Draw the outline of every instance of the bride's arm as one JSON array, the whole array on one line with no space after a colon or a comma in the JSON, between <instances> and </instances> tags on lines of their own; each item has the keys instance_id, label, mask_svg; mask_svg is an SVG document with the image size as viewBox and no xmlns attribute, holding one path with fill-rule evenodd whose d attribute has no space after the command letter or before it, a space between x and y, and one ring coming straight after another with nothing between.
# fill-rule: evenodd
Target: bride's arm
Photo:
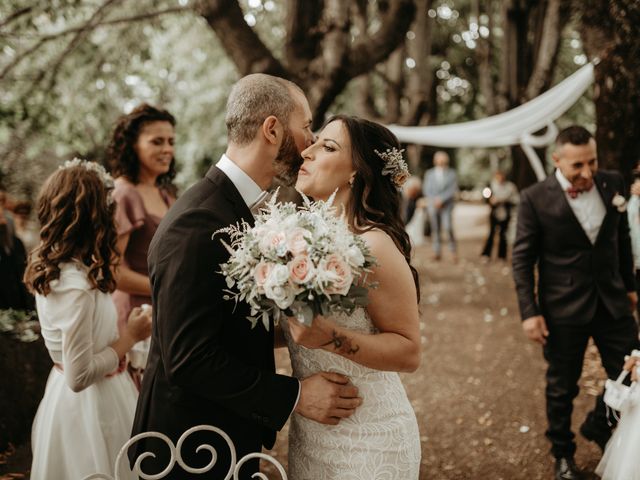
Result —
<instances>
[{"instance_id":1,"label":"bride's arm","mask_svg":"<svg viewBox=\"0 0 640 480\"><path fill-rule=\"evenodd\" d=\"M274 348L279 348L286 347L286 342L282 328L281 324L279 324L274 327Z\"/></svg>"},{"instance_id":2,"label":"bride's arm","mask_svg":"<svg viewBox=\"0 0 640 480\"><path fill-rule=\"evenodd\" d=\"M418 368L420 361L420 338L418 305L416 290L411 271L404 257L398 250L390 237L379 231L371 231L363 235L378 263L369 279L379 283L379 287L369 291L369 304L366 309L380 333L368 334L354 331L338 326L332 320L320 316L315 318L311 328L303 327L295 321L288 322L294 339L299 343L309 348L319 348L336 353L365 366L379 370L412 372Z\"/></svg>"}]
</instances>

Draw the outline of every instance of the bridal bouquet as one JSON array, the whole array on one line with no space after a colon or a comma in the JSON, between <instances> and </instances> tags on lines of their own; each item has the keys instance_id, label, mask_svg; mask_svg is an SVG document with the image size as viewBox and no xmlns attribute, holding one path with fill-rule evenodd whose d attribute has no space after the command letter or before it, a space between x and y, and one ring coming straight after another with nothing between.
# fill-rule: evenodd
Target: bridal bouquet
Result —
<instances>
[{"instance_id":1,"label":"bridal bouquet","mask_svg":"<svg viewBox=\"0 0 640 480\"><path fill-rule=\"evenodd\" d=\"M270 316L277 325L281 315L291 316L308 326L317 314L345 313L351 314L357 306L365 306L368 301L368 289L376 286L372 283L367 283L366 277L375 261L363 239L351 232L343 216L338 215L333 204L333 196L326 202L313 202L304 196L304 204L299 210L294 203L276 203L277 193L257 217L253 228L245 222L216 231L230 235L230 244L223 242L231 255L228 261L221 265L221 273L225 276L228 289L224 299L247 302L251 308L250 320L253 328L260 319L268 331Z\"/></svg>"}]
</instances>

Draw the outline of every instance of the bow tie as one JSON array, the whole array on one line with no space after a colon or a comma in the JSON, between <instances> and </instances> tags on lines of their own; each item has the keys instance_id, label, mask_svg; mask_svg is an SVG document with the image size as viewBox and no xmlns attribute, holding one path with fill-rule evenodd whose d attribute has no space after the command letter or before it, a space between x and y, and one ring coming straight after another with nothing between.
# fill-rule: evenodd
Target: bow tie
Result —
<instances>
[{"instance_id":1,"label":"bow tie","mask_svg":"<svg viewBox=\"0 0 640 480\"><path fill-rule=\"evenodd\" d=\"M579 188L572 186L570 186L565 190L569 197L573 199L577 198L579 194L587 192L591 190L592 186L589 188Z\"/></svg>"},{"instance_id":2,"label":"bow tie","mask_svg":"<svg viewBox=\"0 0 640 480\"><path fill-rule=\"evenodd\" d=\"M266 191L262 191L256 200L251 204L250 209L251 213L255 216L260 213L260 212L264 207L273 197L273 192Z\"/></svg>"}]
</instances>

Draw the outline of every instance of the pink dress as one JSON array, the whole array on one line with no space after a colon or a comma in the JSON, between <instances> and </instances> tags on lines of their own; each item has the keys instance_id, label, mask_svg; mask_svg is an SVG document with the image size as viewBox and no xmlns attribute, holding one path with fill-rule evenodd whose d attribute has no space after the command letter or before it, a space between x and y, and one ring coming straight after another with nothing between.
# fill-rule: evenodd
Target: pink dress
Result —
<instances>
[{"instance_id":1,"label":"pink dress","mask_svg":"<svg viewBox=\"0 0 640 480\"><path fill-rule=\"evenodd\" d=\"M120 263L143 275L148 276L147 255L149 245L159 225L161 218L148 213L144 206L143 200L133 184L120 176L115 182L115 188L113 194L116 204L115 218L118 235L129 234L129 242ZM120 329L124 326L132 309L143 304L151 304L151 296L133 295L117 289L113 294L113 300L116 306L118 315L118 325ZM165 191L161 190L162 197L169 208L175 200Z\"/></svg>"}]
</instances>

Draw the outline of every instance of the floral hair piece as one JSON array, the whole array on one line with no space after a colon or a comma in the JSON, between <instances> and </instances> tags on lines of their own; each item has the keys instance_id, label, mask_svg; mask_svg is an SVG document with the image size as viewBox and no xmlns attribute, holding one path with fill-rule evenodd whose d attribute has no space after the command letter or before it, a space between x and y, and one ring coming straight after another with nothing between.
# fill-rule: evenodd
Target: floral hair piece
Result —
<instances>
[{"instance_id":1,"label":"floral hair piece","mask_svg":"<svg viewBox=\"0 0 640 480\"><path fill-rule=\"evenodd\" d=\"M404 149L398 149L393 147L381 152L376 149L373 151L386 163L382 170L382 175L390 175L390 179L397 189L400 189L410 176L408 166L402 155Z\"/></svg>"},{"instance_id":2,"label":"floral hair piece","mask_svg":"<svg viewBox=\"0 0 640 480\"><path fill-rule=\"evenodd\" d=\"M113 178L105 169L103 166L95 162L89 161L75 157L73 160L67 160L63 165L59 166L59 169L67 169L75 167L82 167L87 170L95 172L103 183L107 191L107 204L110 205L114 203L114 199L111 193L115 185Z\"/></svg>"},{"instance_id":3,"label":"floral hair piece","mask_svg":"<svg viewBox=\"0 0 640 480\"><path fill-rule=\"evenodd\" d=\"M95 162L89 161L82 159L76 157L72 160L65 161L63 165L59 166L59 169L67 169L75 167L82 167L87 170L95 172L99 177L104 184L107 189L109 190L114 188L114 181L111 175L106 171L104 167Z\"/></svg>"}]
</instances>

